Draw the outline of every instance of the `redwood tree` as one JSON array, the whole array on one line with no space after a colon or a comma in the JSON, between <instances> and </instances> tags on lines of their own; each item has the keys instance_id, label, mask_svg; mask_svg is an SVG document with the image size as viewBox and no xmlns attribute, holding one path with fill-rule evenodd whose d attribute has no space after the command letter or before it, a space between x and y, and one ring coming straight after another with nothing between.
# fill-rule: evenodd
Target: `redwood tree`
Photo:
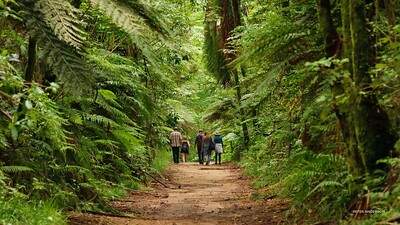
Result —
<instances>
[{"instance_id":1,"label":"redwood tree","mask_svg":"<svg viewBox=\"0 0 400 225\"><path fill-rule=\"evenodd\" d=\"M248 146L249 140L249 134L247 125L245 121L245 111L241 106L242 92L240 86L240 81L239 72L237 67L230 67L229 63L233 61L237 56L234 52L234 48L231 44L232 31L237 27L241 25L240 10L240 0L222 0L218 1L207 1L205 37L205 45L207 57L208 69L219 81L222 85L226 88L232 85L232 82L236 92L236 97L239 107L240 118L245 146ZM241 74L244 74L243 69Z\"/></svg>"}]
</instances>

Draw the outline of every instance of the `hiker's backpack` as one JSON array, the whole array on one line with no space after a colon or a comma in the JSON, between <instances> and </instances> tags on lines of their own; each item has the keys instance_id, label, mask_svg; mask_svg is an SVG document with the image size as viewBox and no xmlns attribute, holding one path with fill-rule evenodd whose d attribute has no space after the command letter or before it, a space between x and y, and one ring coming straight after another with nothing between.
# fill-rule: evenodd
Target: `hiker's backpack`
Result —
<instances>
[{"instance_id":1,"label":"hiker's backpack","mask_svg":"<svg viewBox=\"0 0 400 225\"><path fill-rule=\"evenodd\" d=\"M187 142L183 142L182 145L182 152L187 152L189 149L188 143Z\"/></svg>"}]
</instances>

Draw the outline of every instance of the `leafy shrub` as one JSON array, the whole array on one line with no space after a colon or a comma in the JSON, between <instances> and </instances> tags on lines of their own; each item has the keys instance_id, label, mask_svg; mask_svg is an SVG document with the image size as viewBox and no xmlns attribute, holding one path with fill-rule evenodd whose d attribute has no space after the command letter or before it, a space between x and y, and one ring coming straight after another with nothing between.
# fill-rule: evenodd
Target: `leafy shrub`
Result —
<instances>
[{"instance_id":1,"label":"leafy shrub","mask_svg":"<svg viewBox=\"0 0 400 225\"><path fill-rule=\"evenodd\" d=\"M8 187L6 184L7 179L5 176L0 169L0 224L19 224L46 225L61 224L59 225L67 224L66 219L57 208L51 201L32 201L28 200L28 196L20 192L15 188Z\"/></svg>"}]
</instances>

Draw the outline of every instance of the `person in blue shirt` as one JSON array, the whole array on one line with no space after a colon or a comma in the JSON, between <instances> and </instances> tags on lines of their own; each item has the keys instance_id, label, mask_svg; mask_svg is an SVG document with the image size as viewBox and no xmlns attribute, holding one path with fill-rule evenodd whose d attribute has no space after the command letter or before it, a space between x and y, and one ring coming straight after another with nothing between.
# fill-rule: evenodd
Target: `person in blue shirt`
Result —
<instances>
[{"instance_id":1,"label":"person in blue shirt","mask_svg":"<svg viewBox=\"0 0 400 225\"><path fill-rule=\"evenodd\" d=\"M216 165L218 161L219 166L220 164L221 166L221 156L223 152L223 141L221 136L219 132L216 132L215 135L214 140L215 146L215 150L216 154L215 155L215 163Z\"/></svg>"}]
</instances>

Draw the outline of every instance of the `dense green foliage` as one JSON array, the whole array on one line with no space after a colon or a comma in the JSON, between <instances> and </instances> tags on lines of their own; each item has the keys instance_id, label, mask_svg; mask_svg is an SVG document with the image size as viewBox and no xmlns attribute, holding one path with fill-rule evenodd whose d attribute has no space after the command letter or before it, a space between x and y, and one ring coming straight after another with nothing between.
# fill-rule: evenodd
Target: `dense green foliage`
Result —
<instances>
[{"instance_id":1,"label":"dense green foliage","mask_svg":"<svg viewBox=\"0 0 400 225\"><path fill-rule=\"evenodd\" d=\"M62 211L70 210L93 211L112 210L106 202L137 188L147 181L146 173L164 170L170 161L168 135L176 125L192 142L198 127L211 132L220 131L224 138L225 152L223 159L235 158L255 180L254 185L261 188L269 186L267 195L285 197L291 205L287 215L297 223L352 221L370 223L391 221L399 216L399 123L399 96L400 50L399 1L382 0L367 4L360 0L328 1L229 0L187 1L178 0L156 1L124 0L0 0L0 224L66 224ZM357 210L375 210L378 214L353 213ZM196 154L190 154L190 160L196 160Z\"/></svg>"},{"instance_id":2,"label":"dense green foliage","mask_svg":"<svg viewBox=\"0 0 400 225\"><path fill-rule=\"evenodd\" d=\"M273 192L289 198L292 205L288 213L298 223L309 223L318 221L333 222L339 219L369 219L366 223L374 221L389 221L398 216L398 201L391 197L393 193L397 193L398 187L395 183L398 179L398 158L376 161L376 160L398 155L398 147L391 138L397 136L399 128L395 93L399 90L391 84L398 77L399 67L399 30L398 21L399 7L384 6L390 1L372 3L361 7L355 7L360 1L343 2L331 1L331 7L327 7L329 1L261 1L247 1L243 6L248 13L245 26L236 29L237 45L240 55L233 65L246 66L247 74L242 79L245 94L242 99L242 107L246 107L247 115L250 126L251 148L245 152L242 164L252 176L257 178L256 185L261 187L269 185L275 187ZM346 6L357 10L366 9L368 18L351 17L352 28L342 24L342 17L346 16L343 10ZM350 40L354 46L345 46L349 41L335 36L335 26L339 32L346 33L347 29L358 33L358 40L354 34ZM368 30L365 46L359 47L360 26L362 20L368 21L364 28ZM361 48L370 61L364 59L361 66L355 62ZM360 69L348 70L349 60L357 68L368 69L363 73ZM358 210L375 210L376 214L354 213ZM398 23L389 23L388 16L391 12ZM353 58L349 59L346 51L353 51ZM389 125L386 124L385 113L389 115ZM334 45L336 40L339 41L337 47L329 50ZM331 16L331 20L322 17Z\"/></svg>"},{"instance_id":3,"label":"dense green foliage","mask_svg":"<svg viewBox=\"0 0 400 225\"><path fill-rule=\"evenodd\" d=\"M108 199L122 196L129 190L138 188L148 179L143 171L150 172L164 169L169 161L165 154L168 145L167 137L173 126L180 124L190 130L195 127L198 116L185 104L191 101L180 102L187 97L195 98L197 89L190 89L190 84L185 88L179 84L194 77L201 72L197 48L186 44L192 42L201 43L199 35L191 35L187 31L200 23L183 19L192 15L201 15L201 8L188 10L199 5L190 3L183 5L177 0L154 5L139 1L69 1L65 0L19 1L1 0L0 5L0 34L1 38L0 73L0 155L1 193L0 224L64 224L65 220L58 211L72 209L88 211L111 210L107 203ZM176 8L177 12L161 14L171 8ZM177 11L187 15L181 17ZM183 44L175 44L182 40Z\"/></svg>"}]
</instances>

